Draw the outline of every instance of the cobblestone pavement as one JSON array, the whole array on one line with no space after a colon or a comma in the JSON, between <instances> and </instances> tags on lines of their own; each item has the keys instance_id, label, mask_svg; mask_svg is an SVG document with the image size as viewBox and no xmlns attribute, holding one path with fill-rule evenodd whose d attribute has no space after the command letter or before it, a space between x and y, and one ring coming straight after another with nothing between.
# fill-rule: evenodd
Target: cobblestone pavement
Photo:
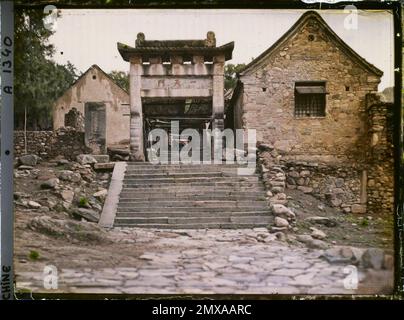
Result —
<instances>
[{"instance_id":1,"label":"cobblestone pavement","mask_svg":"<svg viewBox=\"0 0 404 320\"><path fill-rule=\"evenodd\" d=\"M135 228L131 229L116 229L109 232L115 242L131 243L138 245L153 243L155 249L141 255L138 267L123 267L96 269L87 268L77 269L59 269L58 291L73 293L179 294L348 294L354 294L355 290L344 289L344 282L348 275L344 271L346 264L331 264L321 257L323 250L312 250L302 246L279 241L264 228L244 230L150 230ZM43 272L18 272L17 289L27 288L37 292L54 292L43 288ZM359 279L363 278L363 274L359 271Z\"/></svg>"}]
</instances>

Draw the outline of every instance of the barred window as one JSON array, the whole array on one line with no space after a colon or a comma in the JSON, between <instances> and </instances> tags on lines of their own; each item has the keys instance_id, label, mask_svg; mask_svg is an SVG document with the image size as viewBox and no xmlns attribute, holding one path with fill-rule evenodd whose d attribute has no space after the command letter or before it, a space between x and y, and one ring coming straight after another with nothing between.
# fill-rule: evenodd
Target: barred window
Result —
<instances>
[{"instance_id":1,"label":"barred window","mask_svg":"<svg viewBox=\"0 0 404 320\"><path fill-rule=\"evenodd\" d=\"M294 113L295 117L324 117L325 115L326 97L325 82L320 82L317 81L313 82L295 82L295 111Z\"/></svg>"}]
</instances>

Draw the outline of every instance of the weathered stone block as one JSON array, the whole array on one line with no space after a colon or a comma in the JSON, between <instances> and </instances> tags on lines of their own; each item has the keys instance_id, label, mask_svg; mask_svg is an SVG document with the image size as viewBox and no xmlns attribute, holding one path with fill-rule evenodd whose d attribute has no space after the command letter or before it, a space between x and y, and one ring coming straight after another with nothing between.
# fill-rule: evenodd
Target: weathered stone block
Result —
<instances>
[{"instance_id":1,"label":"weathered stone block","mask_svg":"<svg viewBox=\"0 0 404 320\"><path fill-rule=\"evenodd\" d=\"M367 212L366 207L365 205L355 204L351 206L351 212L355 214L365 214Z\"/></svg>"}]
</instances>

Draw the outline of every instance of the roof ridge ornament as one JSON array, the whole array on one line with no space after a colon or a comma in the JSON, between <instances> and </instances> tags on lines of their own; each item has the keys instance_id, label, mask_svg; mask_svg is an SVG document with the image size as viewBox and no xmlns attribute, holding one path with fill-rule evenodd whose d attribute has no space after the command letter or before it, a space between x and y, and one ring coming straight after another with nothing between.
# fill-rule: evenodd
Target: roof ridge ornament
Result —
<instances>
[{"instance_id":1,"label":"roof ridge ornament","mask_svg":"<svg viewBox=\"0 0 404 320\"><path fill-rule=\"evenodd\" d=\"M136 47L141 46L142 46L143 42L144 44L145 38L145 34L143 32L140 32L137 34L137 38L135 43L136 45Z\"/></svg>"},{"instance_id":2,"label":"roof ridge ornament","mask_svg":"<svg viewBox=\"0 0 404 320\"><path fill-rule=\"evenodd\" d=\"M205 40L205 46L210 47L216 47L216 42L215 33L212 31L208 31L207 34L207 38Z\"/></svg>"}]
</instances>

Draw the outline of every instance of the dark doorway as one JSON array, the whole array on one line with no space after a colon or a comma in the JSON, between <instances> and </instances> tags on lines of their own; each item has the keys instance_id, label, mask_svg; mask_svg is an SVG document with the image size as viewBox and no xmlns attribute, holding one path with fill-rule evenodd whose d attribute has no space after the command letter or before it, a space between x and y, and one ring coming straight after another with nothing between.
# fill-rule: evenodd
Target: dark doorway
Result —
<instances>
[{"instance_id":1,"label":"dark doorway","mask_svg":"<svg viewBox=\"0 0 404 320\"><path fill-rule=\"evenodd\" d=\"M106 107L104 103L93 102L89 102L85 104L85 145L92 149L94 154L106 154Z\"/></svg>"},{"instance_id":2,"label":"dark doorway","mask_svg":"<svg viewBox=\"0 0 404 320\"><path fill-rule=\"evenodd\" d=\"M180 134L184 129L192 129L197 130L200 136L199 140L201 141L198 153L202 159L203 155L202 144L202 139L203 129L209 128L211 120L212 110L212 102L210 98L190 98L186 99L170 98L156 98L152 99L143 99L144 114L143 115L144 122L145 152L147 158L152 143L148 140L149 132L155 129L162 129L167 132L169 143L168 147L170 151L173 143L177 144L180 151L184 146L190 142L189 138ZM178 122L179 132L175 133L171 132L171 124L173 121ZM192 155L193 149L188 155ZM152 159L146 159L150 161Z\"/></svg>"}]
</instances>

